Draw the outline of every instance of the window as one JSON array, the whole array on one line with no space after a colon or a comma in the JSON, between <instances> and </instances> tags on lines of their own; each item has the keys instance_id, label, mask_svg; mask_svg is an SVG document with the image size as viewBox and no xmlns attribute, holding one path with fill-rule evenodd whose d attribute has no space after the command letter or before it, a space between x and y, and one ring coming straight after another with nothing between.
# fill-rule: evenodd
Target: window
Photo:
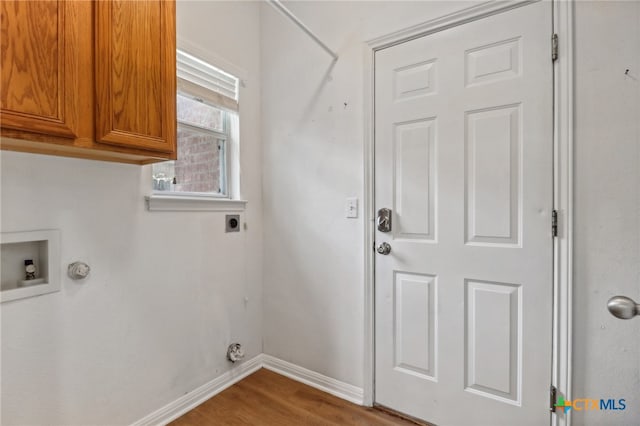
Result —
<instances>
[{"instance_id":1,"label":"window","mask_svg":"<svg viewBox=\"0 0 640 426\"><path fill-rule=\"evenodd\" d=\"M154 164L152 168L152 185L155 194L226 198L234 198L233 184L237 159L233 155L238 151L234 147L238 142L238 79L231 75L185 52L177 50L177 72L178 82L177 105L177 160Z\"/></svg>"}]
</instances>

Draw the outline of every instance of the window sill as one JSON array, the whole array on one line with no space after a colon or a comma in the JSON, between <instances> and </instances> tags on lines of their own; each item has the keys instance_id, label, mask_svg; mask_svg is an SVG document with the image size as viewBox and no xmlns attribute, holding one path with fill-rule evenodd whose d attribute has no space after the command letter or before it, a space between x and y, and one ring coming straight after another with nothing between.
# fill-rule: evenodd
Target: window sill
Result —
<instances>
[{"instance_id":1,"label":"window sill","mask_svg":"<svg viewBox=\"0 0 640 426\"><path fill-rule=\"evenodd\" d=\"M229 199L203 196L160 195L154 194L145 197L146 206L149 211L207 211L230 212L240 212L245 211L247 200L233 200Z\"/></svg>"}]
</instances>

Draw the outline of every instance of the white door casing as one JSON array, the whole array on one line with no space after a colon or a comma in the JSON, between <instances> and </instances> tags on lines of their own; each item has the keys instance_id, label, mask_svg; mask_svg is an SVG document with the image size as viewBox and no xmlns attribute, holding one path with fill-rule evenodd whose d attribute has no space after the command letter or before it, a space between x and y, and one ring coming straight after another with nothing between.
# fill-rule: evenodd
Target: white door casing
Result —
<instances>
[{"instance_id":1,"label":"white door casing","mask_svg":"<svg viewBox=\"0 0 640 426\"><path fill-rule=\"evenodd\" d=\"M375 52L375 209L385 207L393 209L392 233L375 232L376 245L386 241L393 247L389 256L375 256L375 402L437 424L548 424L548 390L551 378L552 289L552 247L551 222L553 172L551 28L551 4L539 2L459 26Z\"/></svg>"}]
</instances>

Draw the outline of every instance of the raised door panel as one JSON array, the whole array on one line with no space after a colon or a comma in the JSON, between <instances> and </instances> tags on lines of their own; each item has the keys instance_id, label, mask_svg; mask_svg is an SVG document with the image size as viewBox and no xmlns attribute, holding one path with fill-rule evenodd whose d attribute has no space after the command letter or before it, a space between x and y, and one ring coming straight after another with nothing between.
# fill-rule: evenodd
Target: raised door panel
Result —
<instances>
[{"instance_id":1,"label":"raised door panel","mask_svg":"<svg viewBox=\"0 0 640 426\"><path fill-rule=\"evenodd\" d=\"M401 123L394 123L394 138L393 142L394 168L393 174L394 186L395 238L407 238L426 241L435 241L435 179L435 136L436 118L428 118L419 120Z\"/></svg>"},{"instance_id":2,"label":"raised door panel","mask_svg":"<svg viewBox=\"0 0 640 426\"><path fill-rule=\"evenodd\" d=\"M407 273L394 271L394 295L393 318L394 328L393 332L394 360L393 365L396 372L407 374L423 379L437 381L436 362L437 352L436 295L436 287L437 277L432 275Z\"/></svg>"},{"instance_id":3,"label":"raised door panel","mask_svg":"<svg viewBox=\"0 0 640 426\"><path fill-rule=\"evenodd\" d=\"M158 0L128 1L96 2L96 88L97 94L96 117L96 141L104 143L174 154L176 150L176 111L175 2Z\"/></svg>"},{"instance_id":4,"label":"raised door panel","mask_svg":"<svg viewBox=\"0 0 640 426\"><path fill-rule=\"evenodd\" d=\"M465 390L498 401L517 405L521 404L520 395L522 376L522 285L481 281L465 279Z\"/></svg>"},{"instance_id":5,"label":"raised door panel","mask_svg":"<svg viewBox=\"0 0 640 426\"><path fill-rule=\"evenodd\" d=\"M520 154L522 150L522 134L521 125L522 105L518 104L492 107L465 113L465 154L466 160L465 175L466 179L465 186L466 243L473 245L492 245L499 244L516 247L520 242L521 207L522 203Z\"/></svg>"},{"instance_id":6,"label":"raised door panel","mask_svg":"<svg viewBox=\"0 0 640 426\"><path fill-rule=\"evenodd\" d=\"M24 1L16 0L0 2L1 22L1 82L0 99L2 128L58 136L73 139L86 135L88 126L92 126L92 106L91 2L43 1Z\"/></svg>"}]
</instances>

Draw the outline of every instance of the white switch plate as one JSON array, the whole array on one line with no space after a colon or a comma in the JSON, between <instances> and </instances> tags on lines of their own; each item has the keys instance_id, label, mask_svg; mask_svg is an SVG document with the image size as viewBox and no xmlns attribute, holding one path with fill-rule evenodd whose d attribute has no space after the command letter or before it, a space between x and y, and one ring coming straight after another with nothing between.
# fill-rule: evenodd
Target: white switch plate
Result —
<instances>
[{"instance_id":1,"label":"white switch plate","mask_svg":"<svg viewBox=\"0 0 640 426\"><path fill-rule=\"evenodd\" d=\"M352 198L347 198L346 201L345 210L346 218L357 218L358 216L358 198L354 197Z\"/></svg>"}]
</instances>

